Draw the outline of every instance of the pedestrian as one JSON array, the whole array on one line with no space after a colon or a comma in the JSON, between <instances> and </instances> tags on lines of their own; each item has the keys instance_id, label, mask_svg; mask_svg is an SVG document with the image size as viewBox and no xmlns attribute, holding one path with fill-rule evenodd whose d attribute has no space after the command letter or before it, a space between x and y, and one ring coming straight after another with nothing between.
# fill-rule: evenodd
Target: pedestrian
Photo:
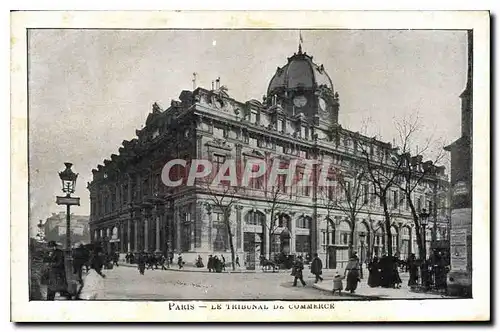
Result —
<instances>
[{"instance_id":1,"label":"pedestrian","mask_svg":"<svg viewBox=\"0 0 500 332\"><path fill-rule=\"evenodd\" d=\"M182 269L184 265L184 263L181 253L180 255L179 253L177 262L179 269Z\"/></svg>"},{"instance_id":2,"label":"pedestrian","mask_svg":"<svg viewBox=\"0 0 500 332\"><path fill-rule=\"evenodd\" d=\"M368 286L373 287L378 287L380 284L379 266L379 262L378 257L374 256L372 260L368 265L369 276L368 279Z\"/></svg>"},{"instance_id":3,"label":"pedestrian","mask_svg":"<svg viewBox=\"0 0 500 332\"><path fill-rule=\"evenodd\" d=\"M213 259L212 255L209 255L207 262L207 267L209 272L212 272L214 269L214 257Z\"/></svg>"},{"instance_id":4,"label":"pedestrian","mask_svg":"<svg viewBox=\"0 0 500 332\"><path fill-rule=\"evenodd\" d=\"M239 256L237 254L235 262L236 266L241 267L240 264L239 260Z\"/></svg>"},{"instance_id":5,"label":"pedestrian","mask_svg":"<svg viewBox=\"0 0 500 332\"><path fill-rule=\"evenodd\" d=\"M294 287L297 286L297 280L300 280L303 286L305 287L306 285L305 281L303 279L303 272L304 266L302 256L299 256L294 265L294 281L293 285Z\"/></svg>"},{"instance_id":6,"label":"pedestrian","mask_svg":"<svg viewBox=\"0 0 500 332\"><path fill-rule=\"evenodd\" d=\"M139 253L137 258L138 268L141 275L145 275L144 274L146 267L147 257L146 253L142 252L143 253Z\"/></svg>"},{"instance_id":7,"label":"pedestrian","mask_svg":"<svg viewBox=\"0 0 500 332\"><path fill-rule=\"evenodd\" d=\"M99 296L101 291L104 289L103 284L103 280L106 276L102 272L102 267L103 263L99 256L100 255L93 255L90 264L91 268L89 272L85 278L84 278L82 287L80 288L76 297L77 300L96 300Z\"/></svg>"},{"instance_id":8,"label":"pedestrian","mask_svg":"<svg viewBox=\"0 0 500 332\"><path fill-rule=\"evenodd\" d=\"M67 285L66 280L65 265L64 252L57 247L57 243L54 241L49 241L48 246L50 250L47 257L44 260L48 265L43 277L43 284L47 284L47 300L52 301L55 299L55 296L58 292L62 295L67 295Z\"/></svg>"},{"instance_id":9,"label":"pedestrian","mask_svg":"<svg viewBox=\"0 0 500 332\"><path fill-rule=\"evenodd\" d=\"M160 266L162 270L167 270L167 268L165 266L166 260L165 256L161 253L158 261Z\"/></svg>"},{"instance_id":10,"label":"pedestrian","mask_svg":"<svg viewBox=\"0 0 500 332\"><path fill-rule=\"evenodd\" d=\"M200 255L199 254L196 262L196 267L200 268L204 267L204 265L202 259Z\"/></svg>"},{"instance_id":11,"label":"pedestrian","mask_svg":"<svg viewBox=\"0 0 500 332\"><path fill-rule=\"evenodd\" d=\"M116 251L113 255L113 265L116 265L118 268L119 264L118 266L119 257L119 253L117 252Z\"/></svg>"},{"instance_id":12,"label":"pedestrian","mask_svg":"<svg viewBox=\"0 0 500 332\"><path fill-rule=\"evenodd\" d=\"M345 279L345 276L341 276L337 270L335 273L335 275L333 281L333 293L334 295L337 290L339 293L340 296L343 288L343 285L342 280Z\"/></svg>"},{"instance_id":13,"label":"pedestrian","mask_svg":"<svg viewBox=\"0 0 500 332\"><path fill-rule=\"evenodd\" d=\"M323 278L321 277L322 271L322 262L317 253L315 253L311 265L311 272L314 276L315 274L315 283L317 283L319 281L323 281Z\"/></svg>"},{"instance_id":14,"label":"pedestrian","mask_svg":"<svg viewBox=\"0 0 500 332\"><path fill-rule=\"evenodd\" d=\"M223 271L225 271L226 263L224 256L221 254L221 266Z\"/></svg>"},{"instance_id":15,"label":"pedestrian","mask_svg":"<svg viewBox=\"0 0 500 332\"><path fill-rule=\"evenodd\" d=\"M408 285L409 287L416 286L418 281L418 268L415 254L411 253L408 259L408 263L409 275Z\"/></svg>"},{"instance_id":16,"label":"pedestrian","mask_svg":"<svg viewBox=\"0 0 500 332\"><path fill-rule=\"evenodd\" d=\"M393 257L392 268L392 279L393 287L396 288L401 288L402 281L400 277L398 269L399 263L399 261L397 257L395 256Z\"/></svg>"},{"instance_id":17,"label":"pedestrian","mask_svg":"<svg viewBox=\"0 0 500 332\"><path fill-rule=\"evenodd\" d=\"M350 291L350 293L354 293L357 287L358 282L360 281L359 276L359 260L354 256L352 256L349 261L346 267L345 271L345 275L347 275L347 277L346 281L347 281L346 291Z\"/></svg>"}]
</instances>

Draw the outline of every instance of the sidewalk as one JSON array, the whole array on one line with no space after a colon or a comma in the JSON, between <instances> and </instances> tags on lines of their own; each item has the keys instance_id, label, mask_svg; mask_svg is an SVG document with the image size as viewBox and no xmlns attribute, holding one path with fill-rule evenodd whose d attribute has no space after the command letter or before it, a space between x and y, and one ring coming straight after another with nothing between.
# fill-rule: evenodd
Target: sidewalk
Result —
<instances>
[{"instance_id":1,"label":"sidewalk","mask_svg":"<svg viewBox=\"0 0 500 332\"><path fill-rule=\"evenodd\" d=\"M444 295L429 293L420 293L411 291L407 286L408 278L408 274L401 274L402 283L402 287L398 289L378 287L374 288L367 286L367 276L358 283L358 286L354 294L344 291L341 293L344 295L352 296L370 299L439 299L446 298L450 299L454 297ZM324 281L313 285L313 287L319 290L324 291L332 292L333 284L333 278L325 278ZM332 293L332 297L340 298L337 292L335 296ZM344 289L346 285L346 282L344 278L343 283Z\"/></svg>"}]
</instances>

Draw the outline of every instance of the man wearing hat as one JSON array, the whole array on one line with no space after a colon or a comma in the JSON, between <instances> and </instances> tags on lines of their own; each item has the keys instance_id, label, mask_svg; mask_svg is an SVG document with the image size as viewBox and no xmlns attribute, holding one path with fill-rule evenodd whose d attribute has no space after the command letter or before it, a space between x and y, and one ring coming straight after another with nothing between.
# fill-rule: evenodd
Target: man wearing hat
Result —
<instances>
[{"instance_id":1,"label":"man wearing hat","mask_svg":"<svg viewBox=\"0 0 500 332\"><path fill-rule=\"evenodd\" d=\"M50 250L47 257L46 256L45 262L48 263L47 294L47 300L51 301L55 299L55 295L58 291L62 295L66 295L67 293L64 252L58 248L56 241L49 241L48 246Z\"/></svg>"}]
</instances>

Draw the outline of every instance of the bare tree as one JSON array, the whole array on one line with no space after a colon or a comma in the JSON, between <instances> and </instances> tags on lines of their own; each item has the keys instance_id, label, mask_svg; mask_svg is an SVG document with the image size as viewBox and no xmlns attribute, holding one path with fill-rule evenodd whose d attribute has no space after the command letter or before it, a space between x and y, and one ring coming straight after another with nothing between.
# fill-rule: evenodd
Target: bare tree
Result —
<instances>
[{"instance_id":1,"label":"bare tree","mask_svg":"<svg viewBox=\"0 0 500 332\"><path fill-rule=\"evenodd\" d=\"M337 181L341 193L340 197L336 195L336 208L342 212L348 219L351 225L349 245L348 253L349 257L353 254L355 228L356 224L356 219L361 210L367 205L369 201L367 184L366 173L365 169L362 167L356 167L346 171L337 171Z\"/></svg>"},{"instance_id":2,"label":"bare tree","mask_svg":"<svg viewBox=\"0 0 500 332\"><path fill-rule=\"evenodd\" d=\"M277 219L281 211L285 210L286 206L283 202L289 197L282 188L273 185L265 189L264 194L268 208L266 210L270 215L269 221L266 219L263 226L267 229L268 233L269 256L268 259L271 259L272 248L277 230L281 227Z\"/></svg>"},{"instance_id":3,"label":"bare tree","mask_svg":"<svg viewBox=\"0 0 500 332\"><path fill-rule=\"evenodd\" d=\"M400 172L401 164L401 159L393 157L397 150L395 149L389 144L385 144L384 148L380 150L378 154L374 153L373 145L362 143L360 145L366 168L366 176L372 184L373 189L373 193L380 201L383 208L385 232L387 236L387 252L389 256L393 256L392 249L392 238L391 225L392 227L391 209L389 206L389 198L390 190L396 186L395 182Z\"/></svg>"},{"instance_id":4,"label":"bare tree","mask_svg":"<svg viewBox=\"0 0 500 332\"><path fill-rule=\"evenodd\" d=\"M395 182L403 193L408 203L415 226L417 242L420 257L424 259L425 253L425 245L422 240L421 227L419 212L415 204L414 191L430 177L438 175L440 171L444 171L443 167L436 166L442 159L444 155L443 149L439 149L433 160L424 161L423 155L431 153L430 149L433 141L432 136L426 139L421 147L416 146L413 152L410 145L416 140L417 134L420 128L418 117L412 121L406 119L400 122L396 122L396 126L399 136L398 138L401 144L401 151L397 156L397 162L399 166L397 180Z\"/></svg>"},{"instance_id":5,"label":"bare tree","mask_svg":"<svg viewBox=\"0 0 500 332\"><path fill-rule=\"evenodd\" d=\"M229 245L231 253L231 261L233 272L235 269L235 250L233 240L231 213L233 209L238 202L243 189L239 186L233 186L221 180L221 184L217 186L212 186L210 182L203 180L205 192L208 196L211 203L207 203L207 209L215 209L221 212L223 217L223 223L227 231L227 236L229 241Z\"/></svg>"}]
</instances>

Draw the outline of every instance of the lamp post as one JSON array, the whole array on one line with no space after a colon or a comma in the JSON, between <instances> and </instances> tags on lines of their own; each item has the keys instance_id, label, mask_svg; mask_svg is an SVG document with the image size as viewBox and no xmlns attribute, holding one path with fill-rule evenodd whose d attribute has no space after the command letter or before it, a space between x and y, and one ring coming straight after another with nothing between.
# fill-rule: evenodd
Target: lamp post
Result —
<instances>
[{"instance_id":1,"label":"lamp post","mask_svg":"<svg viewBox=\"0 0 500 332\"><path fill-rule=\"evenodd\" d=\"M73 268L71 250L71 243L70 216L71 214L70 209L71 205L80 205L80 197L71 197L71 194L75 192L76 182L78 175L71 170L72 164L67 162L63 164L67 167L61 172L59 172L59 176L62 183L62 191L67 195L63 196L56 196L56 203L59 205L66 205L66 236L65 269L67 287L67 291L71 294L76 294L79 279L78 274L73 273Z\"/></svg>"},{"instance_id":2,"label":"lamp post","mask_svg":"<svg viewBox=\"0 0 500 332\"><path fill-rule=\"evenodd\" d=\"M71 197L71 194L75 192L76 182L78 175L74 173L71 169L73 163L65 162L66 169L58 173L62 183L62 190L67 196L56 196L56 203L59 205L66 205L66 250L69 252L71 249L70 217L70 209L71 205L80 205L80 197Z\"/></svg>"},{"instance_id":3,"label":"lamp post","mask_svg":"<svg viewBox=\"0 0 500 332\"><path fill-rule=\"evenodd\" d=\"M422 239L423 245L422 249L423 253L421 270L422 278L422 283L425 287L427 283L427 268L426 259L427 255L426 240L426 228L428 221L429 216L430 214L426 212L426 209L422 209L422 211L419 215L421 228L422 228Z\"/></svg>"},{"instance_id":4,"label":"lamp post","mask_svg":"<svg viewBox=\"0 0 500 332\"><path fill-rule=\"evenodd\" d=\"M365 232L364 234L363 232L359 234L361 247L360 262L360 278L363 279L363 263L365 258L364 257L364 246Z\"/></svg>"}]
</instances>

